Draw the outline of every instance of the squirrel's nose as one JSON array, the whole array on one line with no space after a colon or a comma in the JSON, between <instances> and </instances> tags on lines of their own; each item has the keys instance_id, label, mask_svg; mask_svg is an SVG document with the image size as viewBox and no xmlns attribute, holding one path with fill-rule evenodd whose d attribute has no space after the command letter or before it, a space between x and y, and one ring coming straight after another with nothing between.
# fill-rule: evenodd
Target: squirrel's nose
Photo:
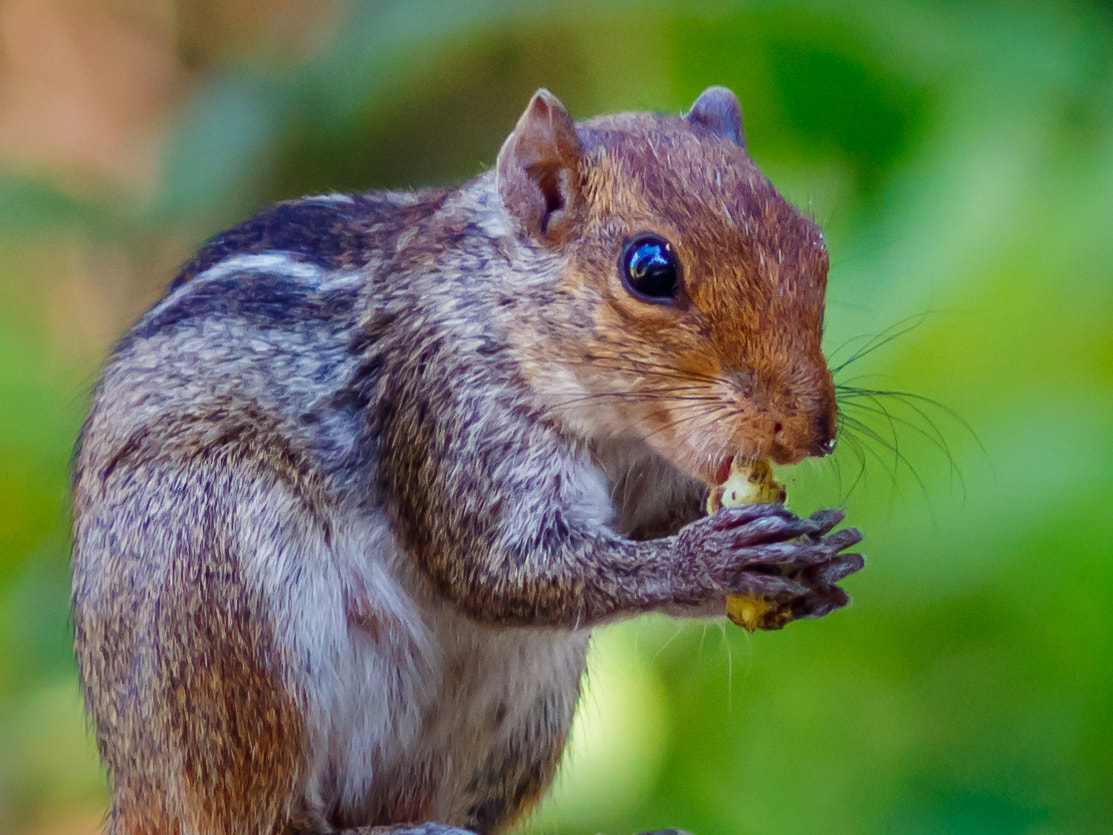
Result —
<instances>
[{"instance_id":1,"label":"squirrel's nose","mask_svg":"<svg viewBox=\"0 0 1113 835\"><path fill-rule=\"evenodd\" d=\"M810 448L810 455L821 457L831 454L835 450L837 442L837 416L835 410L831 408L823 411L815 420L814 434Z\"/></svg>"},{"instance_id":2,"label":"squirrel's nose","mask_svg":"<svg viewBox=\"0 0 1113 835\"><path fill-rule=\"evenodd\" d=\"M825 428L817 429L810 432L802 426L789 425L780 421L773 421L771 425L771 441L768 452L770 457L778 464L794 464L810 456L822 457L830 454L835 449L835 438L833 432Z\"/></svg>"},{"instance_id":3,"label":"squirrel's nose","mask_svg":"<svg viewBox=\"0 0 1113 835\"><path fill-rule=\"evenodd\" d=\"M729 379L740 399L744 400L753 417L749 421L749 437L745 440L754 447L758 458L767 457L780 464L794 464L810 456L822 457L831 454L835 447L837 412L833 389L808 396L801 396L784 385L773 374L762 374L752 371L739 371L730 375Z\"/></svg>"},{"instance_id":4,"label":"squirrel's nose","mask_svg":"<svg viewBox=\"0 0 1113 835\"><path fill-rule=\"evenodd\" d=\"M770 454L774 461L783 464L795 463L809 456L823 457L832 453L836 447L837 413L832 401L822 403L818 411L811 414L804 412L791 412L781 417L772 417L769 423Z\"/></svg>"}]
</instances>

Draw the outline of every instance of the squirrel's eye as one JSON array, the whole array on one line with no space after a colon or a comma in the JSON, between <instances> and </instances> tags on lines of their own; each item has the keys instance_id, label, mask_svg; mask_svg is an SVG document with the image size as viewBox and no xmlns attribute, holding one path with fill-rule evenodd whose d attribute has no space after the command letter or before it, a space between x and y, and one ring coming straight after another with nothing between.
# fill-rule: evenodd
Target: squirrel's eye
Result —
<instances>
[{"instance_id":1,"label":"squirrel's eye","mask_svg":"<svg viewBox=\"0 0 1113 835\"><path fill-rule=\"evenodd\" d=\"M679 280L680 266L675 250L669 242L656 235L646 234L635 238L624 247L620 261L620 269L624 283L634 295L647 301L665 303L673 301Z\"/></svg>"}]
</instances>

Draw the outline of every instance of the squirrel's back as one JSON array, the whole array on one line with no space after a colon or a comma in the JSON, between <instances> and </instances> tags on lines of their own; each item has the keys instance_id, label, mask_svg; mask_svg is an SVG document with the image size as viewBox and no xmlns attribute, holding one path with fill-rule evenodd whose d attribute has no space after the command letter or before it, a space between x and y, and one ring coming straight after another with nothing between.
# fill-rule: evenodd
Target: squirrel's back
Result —
<instances>
[{"instance_id":1,"label":"squirrel's back","mask_svg":"<svg viewBox=\"0 0 1113 835\"><path fill-rule=\"evenodd\" d=\"M121 456L136 456L144 446L165 453L168 448L202 446L233 437L240 421L251 421L257 430L269 425L301 454L318 458L322 473L349 472L362 463L354 442L361 403L351 384L360 358L357 335L360 296L373 295L389 280L390 242L407 223L435 212L436 202L405 194L331 195L281 203L211 240L174 280L166 294L118 344L96 393L94 408L84 431L79 470L101 455L107 468ZM94 437L97 449L88 449L89 439Z\"/></svg>"},{"instance_id":2,"label":"squirrel's back","mask_svg":"<svg viewBox=\"0 0 1113 835\"><path fill-rule=\"evenodd\" d=\"M115 831L158 831L156 821L200 805L186 796L189 784L226 787L209 800L209 819L192 822L203 831L238 831L232 821L304 819L307 831L357 820L468 819L481 830L533 797L553 772L574 707L587 636L523 631L474 635L482 628L437 598L406 555L384 513L378 474L377 411L392 404L374 402L396 313L433 296L410 283L400 262L424 257L406 244L444 250L436 235L413 234L440 210L442 194L314 197L280 204L211 241L183 270L164 296L119 343L100 383L80 444L75 485L74 619L84 685L116 792ZM450 774L437 771L446 757L461 766Z\"/></svg>"}]
</instances>

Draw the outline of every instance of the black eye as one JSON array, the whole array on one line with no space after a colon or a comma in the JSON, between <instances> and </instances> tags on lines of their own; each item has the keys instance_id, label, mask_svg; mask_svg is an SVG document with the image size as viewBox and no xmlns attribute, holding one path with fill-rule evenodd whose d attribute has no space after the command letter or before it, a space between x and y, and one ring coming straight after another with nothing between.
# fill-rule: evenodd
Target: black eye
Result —
<instances>
[{"instance_id":1,"label":"black eye","mask_svg":"<svg viewBox=\"0 0 1113 835\"><path fill-rule=\"evenodd\" d=\"M643 234L634 239L624 247L620 261L620 269L624 283L633 294L646 300L661 303L672 301L679 283L680 265L675 251L669 242L655 235Z\"/></svg>"}]
</instances>

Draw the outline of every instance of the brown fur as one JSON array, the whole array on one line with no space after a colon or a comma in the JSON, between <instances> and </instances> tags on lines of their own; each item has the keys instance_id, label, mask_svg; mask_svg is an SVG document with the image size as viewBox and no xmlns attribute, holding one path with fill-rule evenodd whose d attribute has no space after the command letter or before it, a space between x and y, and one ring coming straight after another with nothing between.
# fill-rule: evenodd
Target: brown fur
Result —
<instances>
[{"instance_id":1,"label":"brown fur","mask_svg":"<svg viewBox=\"0 0 1113 835\"><path fill-rule=\"evenodd\" d=\"M558 321L542 342L522 346L529 358L526 368L540 391L557 388L550 381L556 363L593 393L610 398L623 415L611 416L616 432L641 435L688 473L709 482L720 463L734 454L791 463L821 451L834 430L834 390L820 345L828 260L819 228L795 211L762 176L739 144L694 133L685 118L631 114L587 123L580 131L585 152L578 166L581 227L565 268L564 293L545 313ZM616 260L624 242L640 232L655 232L676 245L685 274L681 297L676 305L648 305L631 296L620 281ZM553 391L550 406L560 413L562 391ZM617 391L645 397L618 399Z\"/></svg>"},{"instance_id":2,"label":"brown fur","mask_svg":"<svg viewBox=\"0 0 1113 835\"><path fill-rule=\"evenodd\" d=\"M102 526L111 518L120 541L102 582L107 583L98 608L79 610L79 653L93 715L116 718L100 735L115 793L113 823L116 832L246 832L238 820L273 820L275 834L292 814L293 789L302 779L303 720L292 694L286 692L264 654L270 643L267 615L244 586L239 575L237 543L228 535L236 523L236 509L220 502L221 485L260 478L257 461L271 458L281 471L288 466L280 443L267 455L253 454L254 462L243 461L241 450L217 451L209 466L195 467L190 481L180 479L188 471L172 450L116 462L108 481L137 483L142 478L146 495L161 480L176 481L173 503L145 507L142 520L131 510L133 490L108 487L124 501L111 501L78 522ZM146 600L133 599L131 589L151 568L144 565L144 554L175 548L207 555L205 562L178 561L160 566ZM103 646L135 649L109 654L89 652ZM191 480L203 492L192 501L185 492ZM160 715L146 715L150 703L161 705ZM149 751L162 752L158 760L147 761ZM170 541L159 536L164 525ZM176 762L180 777L170 776Z\"/></svg>"},{"instance_id":3,"label":"brown fur","mask_svg":"<svg viewBox=\"0 0 1113 835\"><path fill-rule=\"evenodd\" d=\"M794 617L820 616L847 603L836 582L861 566L852 529L828 535L841 513L798 519L782 507L735 509L700 519L705 485L732 455L788 462L826 451L834 429L833 387L820 348L827 258L818 229L786 204L746 155L736 98L712 87L684 118L633 113L575 124L555 96L539 91L503 147L494 170L453 191L320 197L281 204L212 240L119 345L97 390L75 463L73 612L76 650L87 702L113 788L111 835L370 835L502 833L551 783L572 721L591 626L644 612L722 613L726 594L775 596ZM668 302L648 304L625 288L617 261L626 241L644 231L668 238L681 258L682 282Z\"/></svg>"}]
</instances>

